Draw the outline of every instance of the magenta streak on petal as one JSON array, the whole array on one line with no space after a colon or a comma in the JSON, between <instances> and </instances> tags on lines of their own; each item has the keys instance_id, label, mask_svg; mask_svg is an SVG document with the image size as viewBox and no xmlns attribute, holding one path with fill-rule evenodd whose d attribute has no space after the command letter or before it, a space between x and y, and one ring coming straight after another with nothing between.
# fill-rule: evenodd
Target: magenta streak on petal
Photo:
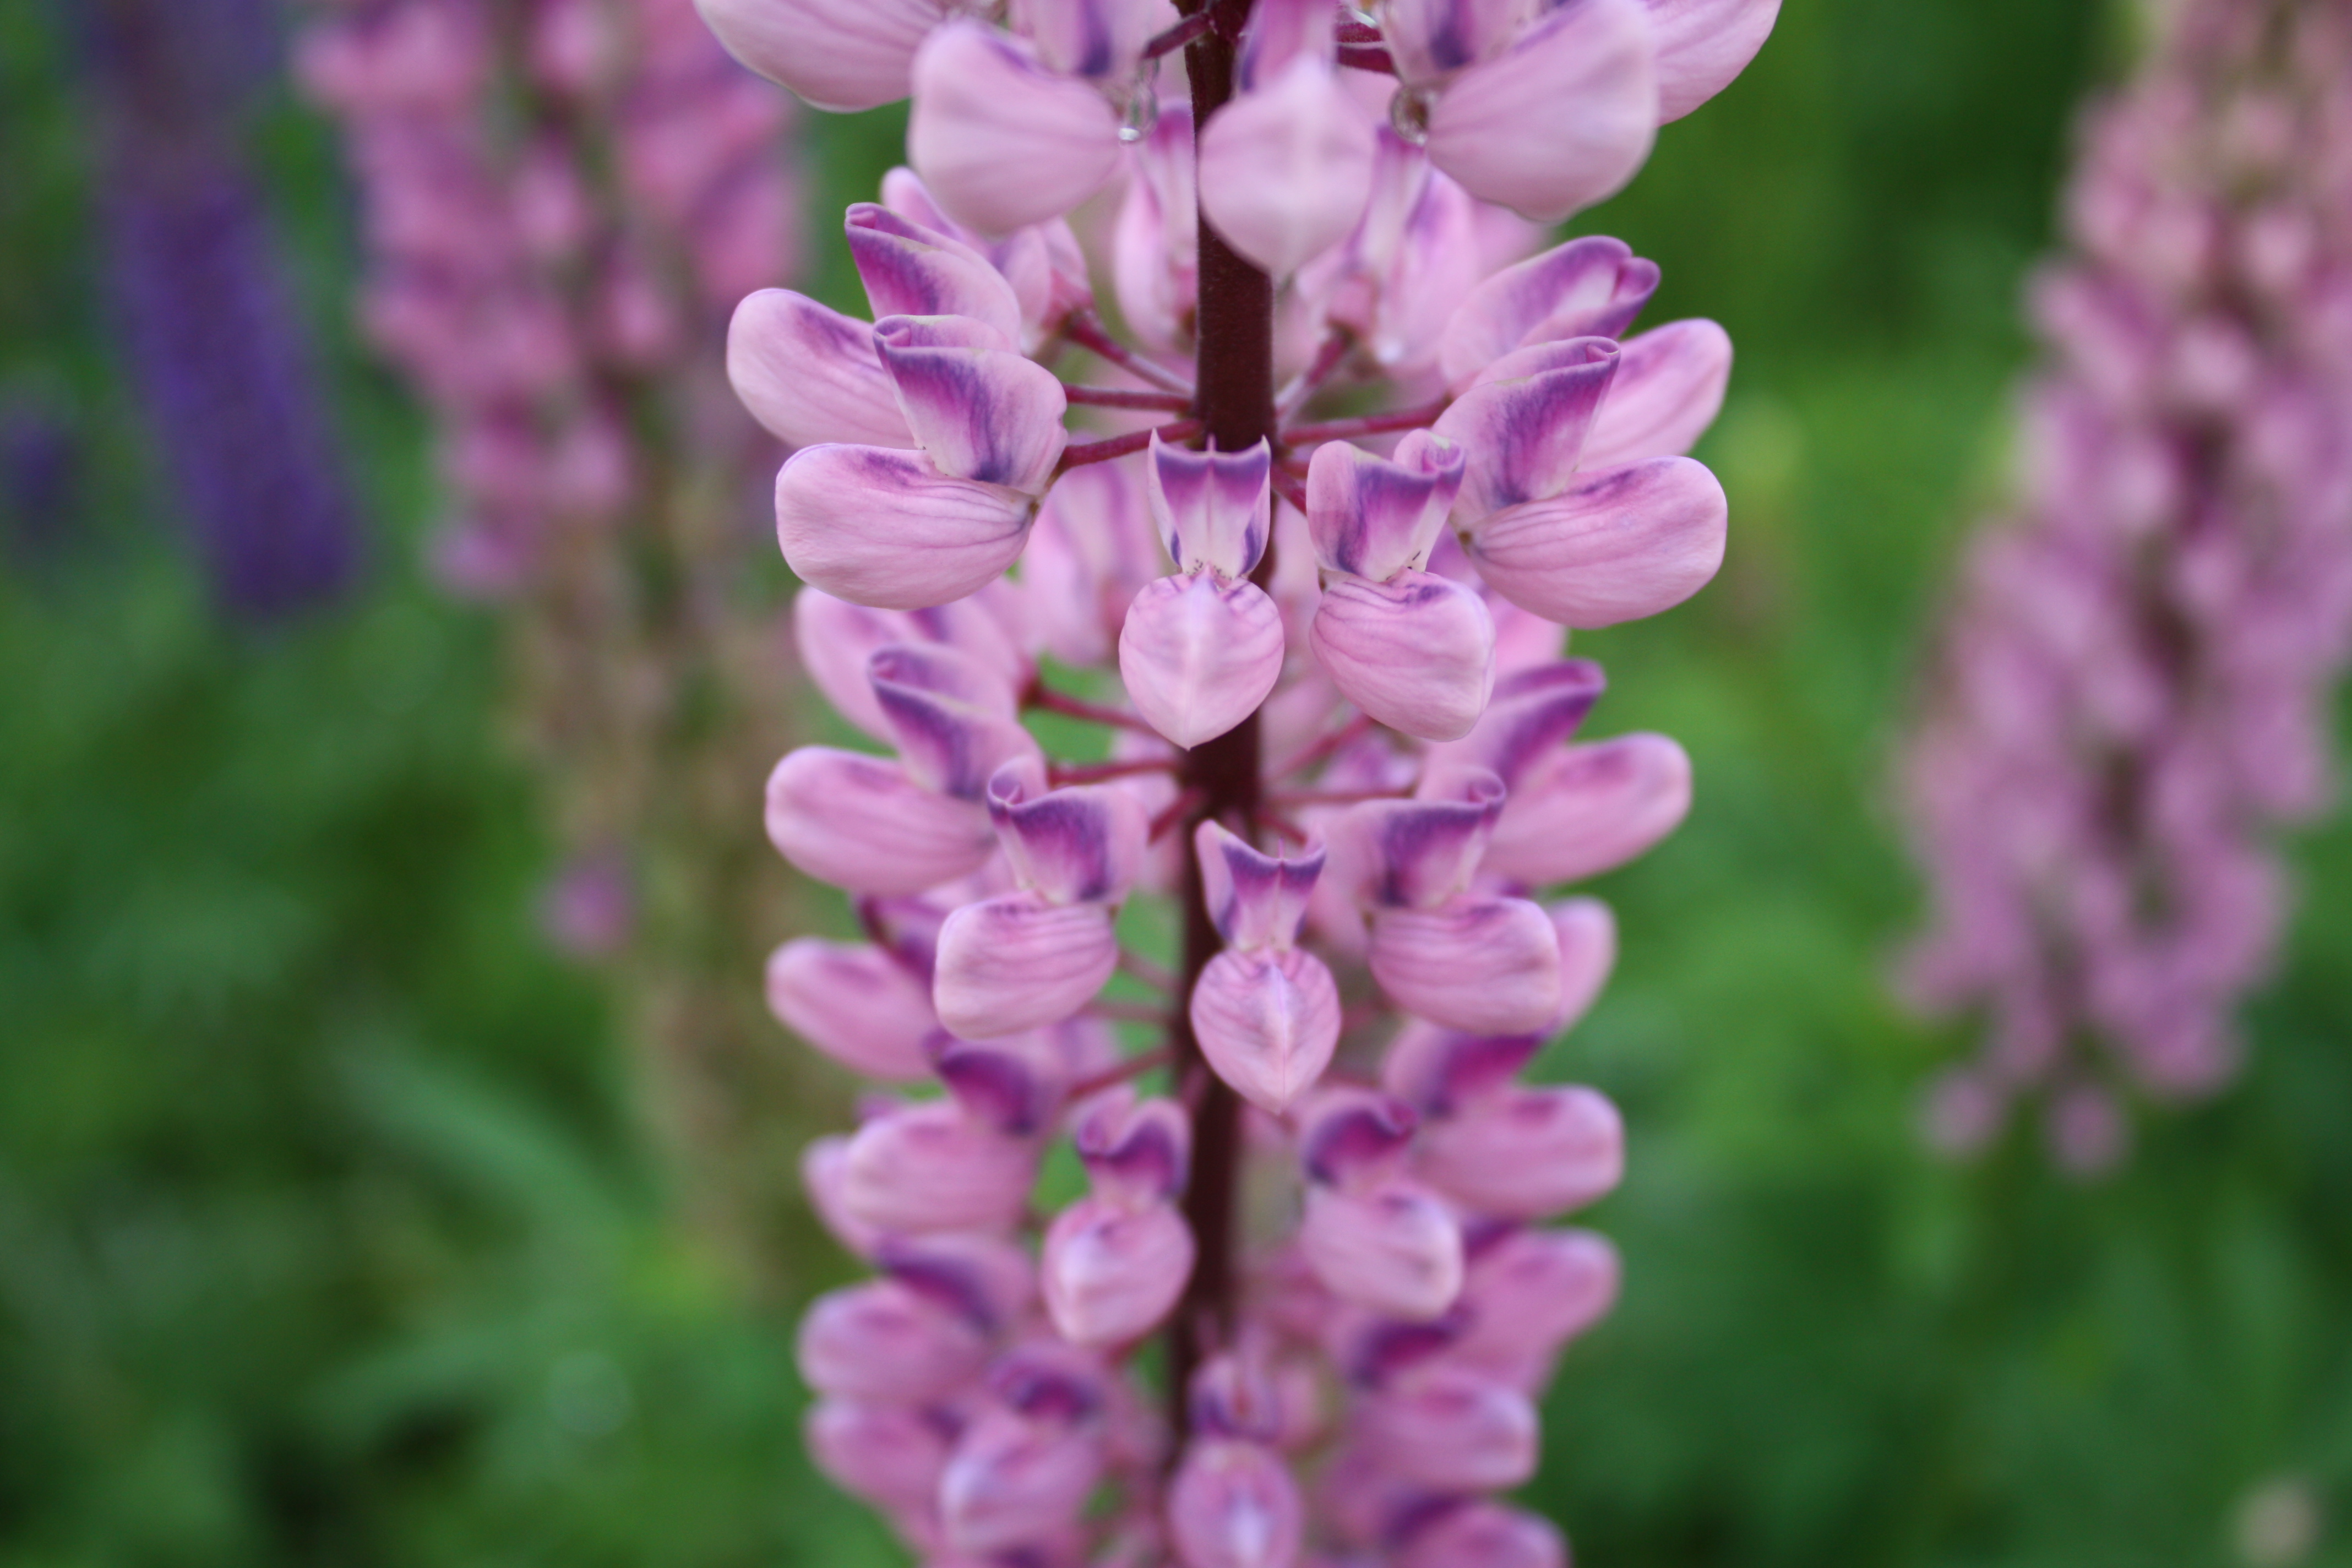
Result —
<instances>
[{"instance_id":1,"label":"magenta streak on petal","mask_svg":"<svg viewBox=\"0 0 2352 1568\"><path fill-rule=\"evenodd\" d=\"M1301 1140L1301 1166L1311 1180L1328 1184L1340 1183L1355 1169L1381 1163L1401 1152L1410 1143L1420 1121L1412 1107L1394 1096L1384 1094L1350 1095L1345 1103L1313 1119Z\"/></svg>"}]
</instances>

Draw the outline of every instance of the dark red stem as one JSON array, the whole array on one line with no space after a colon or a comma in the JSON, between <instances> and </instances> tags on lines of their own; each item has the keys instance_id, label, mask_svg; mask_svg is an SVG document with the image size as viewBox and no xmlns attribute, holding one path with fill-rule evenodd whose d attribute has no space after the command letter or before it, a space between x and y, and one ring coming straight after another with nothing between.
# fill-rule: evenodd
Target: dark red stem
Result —
<instances>
[{"instance_id":1,"label":"dark red stem","mask_svg":"<svg viewBox=\"0 0 2352 1568\"><path fill-rule=\"evenodd\" d=\"M1129 409L1153 410L1186 414L1192 412L1192 398L1185 394L1065 384L1066 400L1073 405Z\"/></svg>"},{"instance_id":2,"label":"dark red stem","mask_svg":"<svg viewBox=\"0 0 2352 1568\"><path fill-rule=\"evenodd\" d=\"M1062 333L1069 341L1166 390L1191 395L1192 389L1181 376L1124 345L1109 334L1090 311L1073 311L1063 323Z\"/></svg>"},{"instance_id":3,"label":"dark red stem","mask_svg":"<svg viewBox=\"0 0 2352 1568\"><path fill-rule=\"evenodd\" d=\"M1339 23L1337 31L1338 42L1341 45L1379 45L1384 42L1381 28L1372 25L1351 21Z\"/></svg>"},{"instance_id":4,"label":"dark red stem","mask_svg":"<svg viewBox=\"0 0 2352 1568\"><path fill-rule=\"evenodd\" d=\"M1342 67L1380 74L1393 76L1397 74L1392 57L1384 47L1343 44L1337 49L1337 63Z\"/></svg>"},{"instance_id":5,"label":"dark red stem","mask_svg":"<svg viewBox=\"0 0 2352 1568\"><path fill-rule=\"evenodd\" d=\"M1154 758L1087 764L1053 764L1050 779L1055 785L1087 784L1159 773L1173 772L1178 764L1169 759Z\"/></svg>"},{"instance_id":6,"label":"dark red stem","mask_svg":"<svg viewBox=\"0 0 2352 1568\"><path fill-rule=\"evenodd\" d=\"M1285 446L1296 447L1336 439L1428 427L1447 410L1451 400L1443 398L1412 408L1295 426L1282 433L1282 441Z\"/></svg>"},{"instance_id":7,"label":"dark red stem","mask_svg":"<svg viewBox=\"0 0 2352 1568\"><path fill-rule=\"evenodd\" d=\"M1207 1066L1192 1034L1186 1005L1198 979L1223 945L1209 913L1192 838L1197 823L1216 818L1248 835L1256 829L1262 810L1260 725L1255 714L1234 729L1190 751L1182 774L1192 804L1182 816L1183 922L1181 965L1167 1024L1178 1093L1193 1110L1193 1161L1182 1209L1198 1245L1198 1261L1171 1323L1166 1405L1175 1432L1186 1432L1188 1384L1199 1364L1231 1338L1238 1297L1238 1179L1242 1149L1240 1100ZM1273 365L1274 286L1271 278L1228 247L1205 218L1200 223L1196 387L1199 416L1215 447L1237 452L1277 436ZM1237 38L1249 0L1180 0L1180 9L1214 24L1188 46L1186 58L1196 128L1203 126L1233 97ZM1270 579L1275 562L1270 548L1254 576L1262 584Z\"/></svg>"},{"instance_id":8,"label":"dark red stem","mask_svg":"<svg viewBox=\"0 0 2352 1568\"><path fill-rule=\"evenodd\" d=\"M1089 702L1052 689L1039 680L1032 684L1023 695L1024 706L1088 721L1158 736L1157 732L1137 716L1121 710Z\"/></svg>"},{"instance_id":9,"label":"dark red stem","mask_svg":"<svg viewBox=\"0 0 2352 1568\"><path fill-rule=\"evenodd\" d=\"M1180 420L1148 430L1067 447L1056 468L1057 474L1080 466L1108 461L1146 449L1155 433L1165 442L1175 444L1186 443L1202 433L1204 426L1201 419Z\"/></svg>"},{"instance_id":10,"label":"dark red stem","mask_svg":"<svg viewBox=\"0 0 2352 1568\"><path fill-rule=\"evenodd\" d=\"M1212 24L1206 13L1199 13L1184 18L1176 25L1155 37L1145 47L1142 52L1145 58L1157 58L1186 46L1207 31Z\"/></svg>"}]
</instances>

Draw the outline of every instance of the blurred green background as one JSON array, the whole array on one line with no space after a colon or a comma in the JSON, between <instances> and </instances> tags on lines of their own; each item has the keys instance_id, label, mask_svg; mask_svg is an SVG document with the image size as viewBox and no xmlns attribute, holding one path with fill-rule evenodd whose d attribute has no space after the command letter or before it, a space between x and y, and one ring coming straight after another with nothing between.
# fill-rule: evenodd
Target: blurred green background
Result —
<instances>
[{"instance_id":1,"label":"blurred green background","mask_svg":"<svg viewBox=\"0 0 2352 1568\"><path fill-rule=\"evenodd\" d=\"M795 1451L788 1300L752 1300L684 1229L630 1101L630 1070L595 984L544 950L530 911L552 847L499 719L497 627L423 583L416 556L432 503L421 416L348 339L352 204L325 128L280 100L254 134L375 528L367 586L336 611L260 633L220 625L186 556L94 288L89 109L73 74L69 1L0 0L0 389L64 417L81 454L61 536L0 565L0 1565L859 1567L893 1561L878 1531L813 1478ZM1667 270L1653 319L1713 314L1741 345L1733 400L1706 449L1734 498L1734 549L1722 579L1678 613L1581 641L1613 678L1597 730L1667 729L1695 754L1700 803L1682 834L1602 889L1621 910L1625 960L1607 999L1544 1066L1617 1095L1633 1131L1630 1181L1594 1217L1627 1256L1624 1302L1565 1364L1534 1500L1569 1526L1586 1568L2095 1568L2351 1561L2352 1249L2352 832L2333 826L2296 847L2305 907L2284 975L2252 1009L2252 1069L2218 1105L2154 1122L2125 1173L2090 1188L2057 1179L2024 1134L1967 1170L1930 1162L1913 1137L1915 1096L1928 1066L1966 1043L1907 1021L1883 983L1915 898L1885 810L1886 758L1925 618L1962 525L1998 492L2021 274L2045 241L2073 106L2120 60L2117 28L2095 0L1792 0L1761 61L1714 106L1670 130L1635 190L1579 225L1621 234ZM818 123L816 211L871 191L895 133L888 118ZM2316 1510L2309 1551L2275 1527Z\"/></svg>"}]
</instances>

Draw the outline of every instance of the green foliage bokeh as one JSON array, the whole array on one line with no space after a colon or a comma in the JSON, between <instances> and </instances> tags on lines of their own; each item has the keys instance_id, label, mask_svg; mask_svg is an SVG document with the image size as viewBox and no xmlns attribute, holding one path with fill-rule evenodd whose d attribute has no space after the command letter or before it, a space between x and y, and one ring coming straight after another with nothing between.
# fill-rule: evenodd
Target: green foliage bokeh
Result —
<instances>
[{"instance_id":1,"label":"green foliage bokeh","mask_svg":"<svg viewBox=\"0 0 2352 1568\"><path fill-rule=\"evenodd\" d=\"M265 634L222 628L183 555L95 288L89 108L73 87L67 7L0 0L0 390L65 416L84 454L73 537L0 567L0 1563L4 1568L876 1565L894 1561L879 1531L812 1477L797 1452L787 1303L751 1303L680 1229L629 1100L630 1072L593 984L541 950L530 912L551 843L497 722L496 629L425 586L414 562L431 504L420 417L347 341L351 205L323 128L280 103L255 132L377 527L371 586L342 610ZM2233 1563L2248 1500L2299 1486L2322 1510L2316 1563L2352 1563L2351 1536L2326 1521L2352 1480L2352 834L2332 826L2295 847L2304 911L2284 975L2251 1009L2252 1069L2216 1106L2153 1121L2128 1171L2094 1188L2055 1179L2025 1132L1972 1170L1932 1163L1912 1135L1918 1084L1965 1037L1909 1021L1885 980L1916 895L1898 851L1884 780L1922 627L1963 525L1999 490L2021 272L2044 245L2073 105L2110 68L2105 16L2088 0L1794 0L1751 76L1663 141L1635 189L1579 226L1622 234L1667 269L1654 319L1716 315L1742 348L1733 400L1705 449L1734 499L1734 549L1718 584L1673 616L1580 640L1613 679L1595 730L1665 729L1695 755L1700 804L1679 837L1601 889L1620 910L1625 960L1604 1003L1543 1065L1617 1095L1633 1130L1630 1181L1593 1218L1626 1253L1625 1301L1565 1363L1534 1500L1567 1524L1593 1568L2190 1568ZM825 292L848 286L824 205L865 195L892 150L888 115L819 126L814 241Z\"/></svg>"}]
</instances>

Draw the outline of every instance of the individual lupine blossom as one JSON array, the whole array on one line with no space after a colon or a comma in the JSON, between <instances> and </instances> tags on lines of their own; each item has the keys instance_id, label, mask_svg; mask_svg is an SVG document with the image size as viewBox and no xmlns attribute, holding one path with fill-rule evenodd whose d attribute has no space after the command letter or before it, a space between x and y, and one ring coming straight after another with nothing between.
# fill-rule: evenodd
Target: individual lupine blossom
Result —
<instances>
[{"instance_id":1,"label":"individual lupine blossom","mask_svg":"<svg viewBox=\"0 0 2352 1568\"><path fill-rule=\"evenodd\" d=\"M752 591L757 498L775 460L775 446L735 405L725 384L725 324L737 299L793 275L800 237L793 106L725 56L685 0L328 0L299 47L299 79L339 121L357 190L365 270L357 310L363 332L408 380L431 415L446 509L431 564L450 591L501 607L518 664L515 705L543 781L560 862L539 903L546 935L565 952L605 965L684 1155L700 1167L686 1190L721 1209L761 1204L749 1130L776 1106L753 1092L773 1079L756 1000L719 979L755 964L782 879L753 835L725 808L787 739L769 688L786 663L781 610Z\"/></svg>"},{"instance_id":2,"label":"individual lupine blossom","mask_svg":"<svg viewBox=\"0 0 2352 1568\"><path fill-rule=\"evenodd\" d=\"M2285 911L2276 834L2323 811L2332 793L2328 711L2352 644L2352 5L2195 0L2154 21L2155 48L2136 82L2090 115L2064 209L2071 253L2038 278L2032 305L2047 361L2024 391L2016 508L1970 542L1932 691L1904 766L1914 838L1930 883L1931 927L1909 959L1908 983L1923 1006L1982 1016L1981 1053L1936 1083L1925 1113L1931 1140L1961 1152L1996 1139L2018 1100L2040 1097L2053 1154L2065 1168L2095 1173L2126 1154L2128 1097L2191 1100L2220 1089L2242 1055L2235 1008L2273 964Z\"/></svg>"},{"instance_id":3,"label":"individual lupine blossom","mask_svg":"<svg viewBox=\"0 0 2352 1568\"><path fill-rule=\"evenodd\" d=\"M1498 1500L1534 1472L1538 1397L1564 1348L1611 1307L1619 1262L1600 1235L1553 1225L1619 1182L1624 1130L1600 1092L1526 1081L1530 1060L1594 1004L1615 959L1608 906L1546 890L1622 866L1672 831L1689 807L1689 762L1665 736L1578 737L1605 683L1566 636L1664 611L1712 577L1727 537L1723 491L1688 452L1723 400L1730 342L1705 321L1630 335L1659 270L1607 237L1548 246L1538 227L1630 179L1659 127L1728 82L1770 27L1771 4L1389 5L1370 20L1312 0L1172 8L1135 0L1017 0L996 19L929 0L705 0L706 15L739 57L824 107L863 109L911 94L910 161L844 221L871 320L777 289L742 301L729 342L737 393L794 452L774 487L803 667L859 740L791 752L770 777L765 823L788 861L848 894L861 939L797 938L769 961L771 1008L815 1049L879 1086L855 1132L812 1145L803 1166L816 1213L877 1274L814 1305L801 1341L811 1450L826 1474L880 1510L930 1568L1181 1564L1183 1568L1560 1568L1558 1529Z\"/></svg>"},{"instance_id":4,"label":"individual lupine blossom","mask_svg":"<svg viewBox=\"0 0 2352 1568\"><path fill-rule=\"evenodd\" d=\"M269 8L242 0L102 0L81 14L103 139L99 207L110 300L131 380L152 423L171 488L167 510L185 515L215 598L230 615L258 621L284 616L337 596L355 579L362 557L360 510L331 425L309 333L273 237L265 194L237 144L281 41Z\"/></svg>"}]
</instances>

